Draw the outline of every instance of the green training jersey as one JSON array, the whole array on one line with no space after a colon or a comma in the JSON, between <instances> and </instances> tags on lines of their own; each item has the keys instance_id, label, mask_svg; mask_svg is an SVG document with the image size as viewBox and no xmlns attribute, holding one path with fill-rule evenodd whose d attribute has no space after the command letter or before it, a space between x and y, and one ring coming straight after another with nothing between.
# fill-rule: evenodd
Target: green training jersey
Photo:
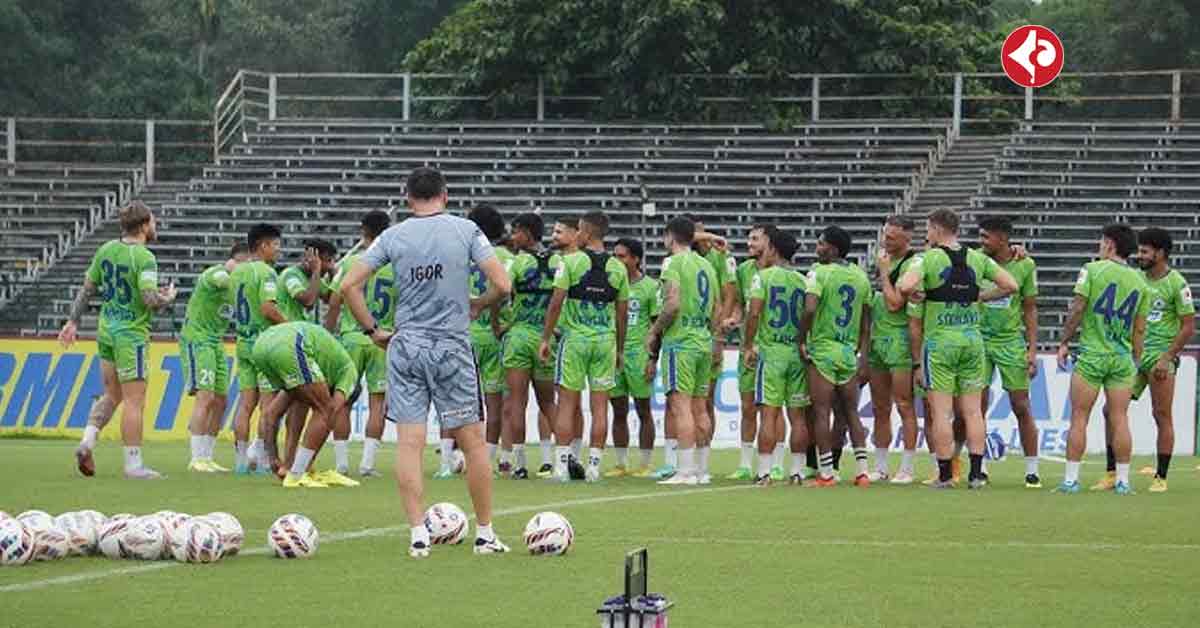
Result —
<instances>
[{"instance_id":1,"label":"green training jersey","mask_svg":"<svg viewBox=\"0 0 1200 628\"><path fill-rule=\"evenodd\" d=\"M469 269L468 290L470 298L478 298L487 292L488 282L480 268L475 264L471 264ZM480 312L479 317L469 323L469 331L474 334L493 334L491 325L492 313L489 309ZM497 259L505 268L516 257L506 246L495 246L494 251ZM512 322L512 311L510 305L506 304L500 308L500 322L502 327L510 326Z\"/></svg>"},{"instance_id":2,"label":"green training jersey","mask_svg":"<svg viewBox=\"0 0 1200 628\"><path fill-rule=\"evenodd\" d=\"M627 335L626 348L642 347L648 334L653 319L657 317L661 311L660 286L658 281L644 274L639 280L631 284L629 292Z\"/></svg>"},{"instance_id":3,"label":"green training jersey","mask_svg":"<svg viewBox=\"0 0 1200 628\"><path fill-rule=\"evenodd\" d=\"M1026 330L1023 315L1023 303L1026 298L1036 297L1038 293L1036 264L1033 259L1027 257L1021 260L1010 259L1008 262L998 265L1013 277L1018 286L1017 292L996 300L982 303L981 329L985 340L991 342L1007 342L1024 339ZM996 285L990 279L980 282L982 291L992 290Z\"/></svg>"},{"instance_id":4,"label":"green training jersey","mask_svg":"<svg viewBox=\"0 0 1200 628\"><path fill-rule=\"evenodd\" d=\"M617 259L606 252L607 260L597 283L589 286L585 281L585 277L592 269L592 255L602 255L601 253L581 250L566 256L557 270L553 283L553 288L566 290L568 294L565 300L560 318L563 331L567 334L595 337L615 334L615 301L627 301L629 297L628 269ZM580 297L585 290L610 292L614 300L607 302L587 300Z\"/></svg>"},{"instance_id":5,"label":"green training jersey","mask_svg":"<svg viewBox=\"0 0 1200 628\"><path fill-rule=\"evenodd\" d=\"M326 382L332 389L342 383L352 389L346 392L347 396L351 392L359 374L353 373L356 377L349 377L355 368L348 353L339 340L321 326L307 321L293 321L277 326L287 331L274 332L288 335L298 332L305 336L304 353L317 364L325 378Z\"/></svg>"},{"instance_id":6,"label":"green training jersey","mask_svg":"<svg viewBox=\"0 0 1200 628\"><path fill-rule=\"evenodd\" d=\"M234 320L236 332L239 340L252 342L259 333L271 325L260 310L263 303L277 300L277 285L278 277L276 271L264 262L256 260L239 265L231 274L230 291L233 300L235 316Z\"/></svg>"},{"instance_id":7,"label":"green training jersey","mask_svg":"<svg viewBox=\"0 0 1200 628\"><path fill-rule=\"evenodd\" d=\"M871 299L872 335L884 336L900 330L907 330L907 317L904 306L894 312L888 310L883 292L880 290L875 292ZM893 285L907 272L916 256L912 255L902 261L898 266L894 266L890 274L895 278Z\"/></svg>"},{"instance_id":8,"label":"green training jersey","mask_svg":"<svg viewBox=\"0 0 1200 628\"><path fill-rule=\"evenodd\" d=\"M980 308L977 301L969 304L931 301L927 298L922 304L909 303L909 317L922 318L925 338L949 338L961 341L966 334L980 334ZM950 257L941 248L934 248L914 258L908 272L920 275L919 289L927 293L944 285L952 267ZM978 286L985 280L994 281L1000 270L999 265L984 253L968 248L965 263L974 274Z\"/></svg>"},{"instance_id":9,"label":"green training jersey","mask_svg":"<svg viewBox=\"0 0 1200 628\"><path fill-rule=\"evenodd\" d=\"M278 275L279 286L283 289L278 290L277 299L277 304L280 310L289 322L315 320L316 307L307 308L297 300L298 295L302 294L308 290L310 277L300 266L295 265L287 268ZM327 286L322 283L317 295L327 291Z\"/></svg>"},{"instance_id":10,"label":"green training jersey","mask_svg":"<svg viewBox=\"0 0 1200 628\"><path fill-rule=\"evenodd\" d=\"M181 334L196 342L219 342L228 330L233 315L229 289L232 277L223 263L209 267L198 276L187 304L185 322Z\"/></svg>"},{"instance_id":11,"label":"green training jersey","mask_svg":"<svg viewBox=\"0 0 1200 628\"><path fill-rule=\"evenodd\" d=\"M368 309L381 329L390 331L394 328L395 308L395 297L394 272L390 264L384 264L363 284L363 293ZM343 302L339 316L338 328L341 335L366 332L360 326L347 305ZM331 290L340 290L343 280L356 261L360 258L361 254L347 255L339 264L331 284Z\"/></svg>"},{"instance_id":12,"label":"green training jersey","mask_svg":"<svg viewBox=\"0 0 1200 628\"><path fill-rule=\"evenodd\" d=\"M736 283L736 275L737 271L736 262L734 258L712 246L702 257L709 262L712 266L716 274L718 286L722 287Z\"/></svg>"},{"instance_id":13,"label":"green training jersey","mask_svg":"<svg viewBox=\"0 0 1200 628\"><path fill-rule=\"evenodd\" d=\"M807 281L804 275L794 268L779 266L775 266L757 271L752 281L751 298L763 301L763 307L756 334L756 343L759 349L778 348L797 348L798 337L801 318L804 311Z\"/></svg>"},{"instance_id":14,"label":"green training jersey","mask_svg":"<svg viewBox=\"0 0 1200 628\"><path fill-rule=\"evenodd\" d=\"M134 333L144 336L149 336L151 311L141 298L142 290L158 290L158 275L156 258L144 245L126 243L119 240L111 240L100 247L95 254L86 272L86 278L95 286L101 302L99 321L99 331L107 334Z\"/></svg>"},{"instance_id":15,"label":"green training jersey","mask_svg":"<svg viewBox=\"0 0 1200 628\"><path fill-rule=\"evenodd\" d=\"M845 345L857 346L861 333L861 325L864 307L873 296L869 278L859 266L844 260L832 263L814 263L807 277L807 293L817 295L818 305L808 336L808 342L834 342Z\"/></svg>"},{"instance_id":16,"label":"green training jersey","mask_svg":"<svg viewBox=\"0 0 1200 628\"><path fill-rule=\"evenodd\" d=\"M748 259L737 266L735 272L735 283L742 310L743 315L748 314L750 302L752 298L751 291L754 280L760 271L757 260L753 259ZM743 324L739 337L743 343L745 339L745 325Z\"/></svg>"},{"instance_id":17,"label":"green training jersey","mask_svg":"<svg viewBox=\"0 0 1200 628\"><path fill-rule=\"evenodd\" d=\"M1144 275L1147 287L1148 307L1145 346L1158 351L1167 350L1182 326L1179 318L1196 312L1190 288L1185 278L1176 270L1172 269L1163 277L1156 280Z\"/></svg>"},{"instance_id":18,"label":"green training jersey","mask_svg":"<svg viewBox=\"0 0 1200 628\"><path fill-rule=\"evenodd\" d=\"M510 307L512 326L529 328L540 334L544 327L546 315L554 288L554 278L562 260L560 255L544 251L536 254L522 251L505 264L513 286L513 294Z\"/></svg>"},{"instance_id":19,"label":"green training jersey","mask_svg":"<svg viewBox=\"0 0 1200 628\"><path fill-rule=\"evenodd\" d=\"M1132 332L1137 316L1146 316L1150 308L1150 300L1144 276L1138 269L1108 260L1101 260L1087 263L1080 272L1073 293L1087 299L1083 319L1083 329L1080 339L1080 353L1097 354L1130 354L1132 350Z\"/></svg>"},{"instance_id":20,"label":"green training jersey","mask_svg":"<svg viewBox=\"0 0 1200 628\"><path fill-rule=\"evenodd\" d=\"M702 351L711 351L713 342L712 329L713 308L719 295L719 286L716 272L709 262L693 251L671 255L664 262L661 274L662 289L665 293L671 283L679 288L679 309L671 325L664 333L663 344Z\"/></svg>"}]
</instances>

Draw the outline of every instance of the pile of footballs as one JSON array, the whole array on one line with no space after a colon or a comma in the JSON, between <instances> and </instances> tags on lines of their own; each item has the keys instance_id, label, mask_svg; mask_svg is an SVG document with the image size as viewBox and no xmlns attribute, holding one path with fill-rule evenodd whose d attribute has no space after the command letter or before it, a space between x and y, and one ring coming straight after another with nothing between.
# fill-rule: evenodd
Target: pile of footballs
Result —
<instances>
[{"instance_id":1,"label":"pile of footballs","mask_svg":"<svg viewBox=\"0 0 1200 628\"><path fill-rule=\"evenodd\" d=\"M52 561L74 556L101 555L111 559L154 560L173 560L186 563L209 564L237 554L243 549L244 529L236 517L226 512L216 512L200 516L167 511L141 516L123 513L108 516L93 510L68 512L55 517L41 510L29 510L13 516L0 510L0 566L18 566L37 561ZM308 518L298 514L287 514L275 520L268 533L268 546L274 555L283 558L305 558L315 554L318 543L318 530Z\"/></svg>"}]
</instances>

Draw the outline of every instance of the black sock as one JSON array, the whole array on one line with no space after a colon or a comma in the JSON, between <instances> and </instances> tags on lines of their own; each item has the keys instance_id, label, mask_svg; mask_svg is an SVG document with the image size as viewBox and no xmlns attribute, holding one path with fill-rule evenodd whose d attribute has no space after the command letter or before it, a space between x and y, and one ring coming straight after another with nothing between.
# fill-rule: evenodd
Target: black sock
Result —
<instances>
[{"instance_id":1,"label":"black sock","mask_svg":"<svg viewBox=\"0 0 1200 628\"><path fill-rule=\"evenodd\" d=\"M834 447L832 451L833 468L836 470L840 470L840 461L843 451L843 447Z\"/></svg>"},{"instance_id":2,"label":"black sock","mask_svg":"<svg viewBox=\"0 0 1200 628\"><path fill-rule=\"evenodd\" d=\"M944 482L948 482L952 480L952 461L949 459L938 459L937 464L938 462L939 481Z\"/></svg>"},{"instance_id":3,"label":"black sock","mask_svg":"<svg viewBox=\"0 0 1200 628\"><path fill-rule=\"evenodd\" d=\"M1115 455L1112 446L1106 446L1106 470L1111 473L1115 472L1116 465Z\"/></svg>"},{"instance_id":4,"label":"black sock","mask_svg":"<svg viewBox=\"0 0 1200 628\"><path fill-rule=\"evenodd\" d=\"M983 454L969 454L970 466L969 479L978 479L983 477L982 468Z\"/></svg>"},{"instance_id":5,"label":"black sock","mask_svg":"<svg viewBox=\"0 0 1200 628\"><path fill-rule=\"evenodd\" d=\"M1172 456L1170 453L1165 454L1159 453L1157 456L1157 472L1156 474L1159 478L1166 479L1168 472Z\"/></svg>"},{"instance_id":6,"label":"black sock","mask_svg":"<svg viewBox=\"0 0 1200 628\"><path fill-rule=\"evenodd\" d=\"M818 467L818 457L815 445L810 445L806 451L807 465L809 469L816 470Z\"/></svg>"}]
</instances>

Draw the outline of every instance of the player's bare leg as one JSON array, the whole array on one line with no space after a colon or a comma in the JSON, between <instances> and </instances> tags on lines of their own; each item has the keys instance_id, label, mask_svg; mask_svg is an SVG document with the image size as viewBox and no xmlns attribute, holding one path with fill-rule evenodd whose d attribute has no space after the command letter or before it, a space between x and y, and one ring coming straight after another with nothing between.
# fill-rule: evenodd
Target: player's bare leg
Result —
<instances>
[{"instance_id":1,"label":"player's bare leg","mask_svg":"<svg viewBox=\"0 0 1200 628\"><path fill-rule=\"evenodd\" d=\"M758 462L754 480L757 485L765 487L770 485L771 481L770 473L771 459L780 436L777 432L778 418L783 412L783 408L764 406L760 410L762 423L758 430L758 440L757 444Z\"/></svg>"},{"instance_id":2,"label":"player's bare leg","mask_svg":"<svg viewBox=\"0 0 1200 628\"><path fill-rule=\"evenodd\" d=\"M617 458L616 466L610 471L605 473L605 477L621 477L627 474L629 470L628 453L630 434L628 420L630 405L628 396L610 396L610 402L612 409L612 425L611 425L613 445Z\"/></svg>"},{"instance_id":3,"label":"player's bare leg","mask_svg":"<svg viewBox=\"0 0 1200 628\"><path fill-rule=\"evenodd\" d=\"M312 408L312 420L307 420L304 428L302 440L296 451L295 458L290 465L289 480L305 475L323 485L352 487L359 486L359 482L351 479L335 468L318 474L312 472L315 459L331 434L335 434L335 443L338 433L349 434L349 414L344 407L332 408L328 414L323 414L319 409L331 406L329 387L324 383L304 384L288 392L292 399L292 406L301 405L305 408L304 418L308 418L308 410Z\"/></svg>"},{"instance_id":4,"label":"player's bare leg","mask_svg":"<svg viewBox=\"0 0 1200 628\"><path fill-rule=\"evenodd\" d=\"M1019 436L1021 441L1025 464L1026 487L1034 488L1040 487L1039 462L1039 436L1036 421L1033 417L1028 390L1014 390L1008 392L1012 409L1017 421ZM988 405L987 392L985 389L982 407L986 413Z\"/></svg>"},{"instance_id":5,"label":"player's bare leg","mask_svg":"<svg viewBox=\"0 0 1200 628\"><path fill-rule=\"evenodd\" d=\"M1070 392L1071 420L1067 441L1067 460L1064 480L1055 491L1062 493L1074 493L1079 491L1078 479L1080 462L1086 450L1086 430L1091 411L1099 395L1099 389L1092 387L1076 372L1072 375ZM1108 408L1111 412L1111 399Z\"/></svg>"},{"instance_id":6,"label":"player's bare leg","mask_svg":"<svg viewBox=\"0 0 1200 628\"><path fill-rule=\"evenodd\" d=\"M243 389L239 391L238 406L234 424L235 446L235 474L245 474L249 472L249 460L248 456L249 436L251 429L251 418L259 401L259 392L257 388Z\"/></svg>"},{"instance_id":7,"label":"player's bare leg","mask_svg":"<svg viewBox=\"0 0 1200 628\"><path fill-rule=\"evenodd\" d=\"M141 448L143 440L143 420L146 386L145 379L121 383L122 409L122 439L124 444L125 462L125 477L131 479L160 479L165 477L145 465L142 459Z\"/></svg>"},{"instance_id":8,"label":"player's bare leg","mask_svg":"<svg viewBox=\"0 0 1200 628\"><path fill-rule=\"evenodd\" d=\"M679 444L677 427L677 421L674 414L674 406L670 403L668 395L664 416L664 458L663 465L654 471L651 477L658 480L669 479L676 474L678 466L678 454Z\"/></svg>"},{"instance_id":9,"label":"player's bare leg","mask_svg":"<svg viewBox=\"0 0 1200 628\"><path fill-rule=\"evenodd\" d=\"M893 407L892 386L892 373L886 370L876 369L871 369L869 373L869 382L874 420L872 438L875 451L875 471L869 475L872 481L887 481L890 477L888 459L893 433L891 416Z\"/></svg>"},{"instance_id":10,"label":"player's bare leg","mask_svg":"<svg viewBox=\"0 0 1200 628\"><path fill-rule=\"evenodd\" d=\"M677 446L678 468L671 476L661 480L659 484L676 485L694 485L698 483L696 460L697 427L693 414L696 407L704 408L706 401L702 398L695 399L678 391L667 395L669 422L669 426L673 423Z\"/></svg>"},{"instance_id":11,"label":"player's bare leg","mask_svg":"<svg viewBox=\"0 0 1200 628\"><path fill-rule=\"evenodd\" d=\"M474 550L476 554L506 553L509 548L500 542L492 529L492 475L486 460L486 451L483 426L473 423L450 431L453 437L462 449L466 457L466 480L476 518L476 538ZM423 526L423 514L419 512L416 525ZM418 466L416 476L420 481L420 470Z\"/></svg>"},{"instance_id":12,"label":"player's bare leg","mask_svg":"<svg viewBox=\"0 0 1200 628\"><path fill-rule=\"evenodd\" d=\"M832 452L834 435L830 423L830 415L832 408L834 389L833 384L824 378L816 368L810 366L808 370L809 374L810 395L812 399L813 436L816 443L818 458L818 476L815 485L821 487L833 486L835 482L833 475L833 456Z\"/></svg>"},{"instance_id":13,"label":"player's bare leg","mask_svg":"<svg viewBox=\"0 0 1200 628\"><path fill-rule=\"evenodd\" d=\"M1157 463L1154 476L1156 480L1150 492L1164 492L1168 489L1166 482L1175 443L1172 406L1175 394L1175 377L1172 375L1164 379L1159 380L1150 375L1149 389L1151 396L1153 418L1157 428Z\"/></svg>"},{"instance_id":14,"label":"player's bare leg","mask_svg":"<svg viewBox=\"0 0 1200 628\"><path fill-rule=\"evenodd\" d=\"M267 407L278 393L275 391L260 391L259 398L259 424L255 439L251 441L248 451L249 464L256 474L262 475L268 472L269 464L266 458L264 444L262 436L262 430L261 421Z\"/></svg>"},{"instance_id":15,"label":"player's bare leg","mask_svg":"<svg viewBox=\"0 0 1200 628\"><path fill-rule=\"evenodd\" d=\"M188 467L188 471L203 473L217 472L207 464L208 458L206 452L212 407L215 402L215 396L211 391L199 390L194 393L192 412L188 424L188 429L190 437L190 450L191 456Z\"/></svg>"},{"instance_id":16,"label":"player's bare leg","mask_svg":"<svg viewBox=\"0 0 1200 628\"><path fill-rule=\"evenodd\" d=\"M634 404L639 420L639 467L638 475L648 475L651 471L650 467L656 435L656 428L649 397L641 399L634 399Z\"/></svg>"},{"instance_id":17,"label":"player's bare leg","mask_svg":"<svg viewBox=\"0 0 1200 628\"><path fill-rule=\"evenodd\" d=\"M539 441L541 453L541 465L538 471L538 477L549 477L553 471L555 435L550 417L555 417L557 413L557 406L555 386L551 381L542 381L534 380L533 387L535 398L539 408L538 419ZM524 433L524 409L520 417L522 433Z\"/></svg>"},{"instance_id":18,"label":"player's bare leg","mask_svg":"<svg viewBox=\"0 0 1200 628\"><path fill-rule=\"evenodd\" d=\"M570 442L572 450L572 455L574 460L579 461L583 455L581 455L584 430L584 420L582 412L582 402L576 403L573 419Z\"/></svg>"},{"instance_id":19,"label":"player's bare leg","mask_svg":"<svg viewBox=\"0 0 1200 628\"><path fill-rule=\"evenodd\" d=\"M230 470L215 462L214 458L216 445L227 407L227 396L223 394L215 394L209 408L209 416L205 431L206 442L205 447L206 461L209 467L218 473L225 473Z\"/></svg>"},{"instance_id":20,"label":"player's bare leg","mask_svg":"<svg viewBox=\"0 0 1200 628\"><path fill-rule=\"evenodd\" d=\"M858 411L858 405L860 390L858 379L852 379L850 382L837 386L835 391L834 402L849 433L856 463L855 485L862 487L869 486L870 482L868 475L868 458L866 444L866 431L862 424Z\"/></svg>"},{"instance_id":21,"label":"player's bare leg","mask_svg":"<svg viewBox=\"0 0 1200 628\"><path fill-rule=\"evenodd\" d=\"M87 477L93 476L95 471L93 452L101 432L113 416L117 407L123 400L122 391L114 364L104 360L100 360L104 393L95 399L89 411L87 424L81 441L75 452L77 467L81 474Z\"/></svg>"},{"instance_id":22,"label":"player's bare leg","mask_svg":"<svg viewBox=\"0 0 1200 628\"><path fill-rule=\"evenodd\" d=\"M711 410L712 404L711 399L695 399L693 403L692 412L696 436L696 454L697 480L699 484L711 484L709 461L711 450L711 444L715 428L714 415Z\"/></svg>"},{"instance_id":23,"label":"player's bare leg","mask_svg":"<svg viewBox=\"0 0 1200 628\"><path fill-rule=\"evenodd\" d=\"M554 471L554 478L561 482L569 482L568 465L572 459L572 450L577 434L581 433L582 425L576 426L576 415L581 415L580 410L581 392L569 390L560 386L558 390L556 432L557 438L556 457ZM562 443L571 443L570 447Z\"/></svg>"},{"instance_id":24,"label":"player's bare leg","mask_svg":"<svg viewBox=\"0 0 1200 628\"><path fill-rule=\"evenodd\" d=\"M489 466L495 463L496 452L500 451L502 435L505 430L503 423L503 409L501 396L497 394L485 393L484 397L486 449L488 453ZM511 459L502 452L500 458L500 473L506 475L511 472ZM511 454L511 440L508 444L507 452Z\"/></svg>"},{"instance_id":25,"label":"player's bare leg","mask_svg":"<svg viewBox=\"0 0 1200 628\"><path fill-rule=\"evenodd\" d=\"M293 401L287 409L285 423L285 453L283 459L283 465L289 469L294 460L296 451L299 445L310 408L302 402ZM348 409L342 411L348 413Z\"/></svg>"},{"instance_id":26,"label":"player's bare leg","mask_svg":"<svg viewBox=\"0 0 1200 628\"><path fill-rule=\"evenodd\" d=\"M804 407L788 408L787 419L791 429L791 433L788 444L792 454L792 467L789 481L793 484L800 485L805 478L807 462L806 453L813 441L809 427L811 425L809 408Z\"/></svg>"},{"instance_id":27,"label":"player's bare leg","mask_svg":"<svg viewBox=\"0 0 1200 628\"><path fill-rule=\"evenodd\" d=\"M949 488L954 486L951 460L953 456L954 442L952 419L955 398L950 394L929 390L926 395L927 427L927 441L937 460L938 479L930 485L936 488Z\"/></svg>"},{"instance_id":28,"label":"player's bare leg","mask_svg":"<svg viewBox=\"0 0 1200 628\"><path fill-rule=\"evenodd\" d=\"M350 467L348 447L351 429L350 406L346 406L342 411L337 413L337 418L332 430L335 455L335 469L339 474L346 475L350 474Z\"/></svg>"},{"instance_id":29,"label":"player's bare leg","mask_svg":"<svg viewBox=\"0 0 1200 628\"><path fill-rule=\"evenodd\" d=\"M977 391L970 393L965 393L961 395L962 420L970 462L970 468L968 476L968 488L981 488L987 484L987 478L983 470L983 461L987 432L981 404L981 393Z\"/></svg>"},{"instance_id":30,"label":"player's bare leg","mask_svg":"<svg viewBox=\"0 0 1200 628\"><path fill-rule=\"evenodd\" d=\"M430 547L429 533L424 524L422 461L425 443L426 427L423 416L419 423L408 423L400 422L395 425L397 438L395 460L393 470L404 511L411 530L412 540L410 547L410 555L417 558L428 556ZM468 478L481 473L490 481L490 470L486 457L486 451L479 452L476 446L475 456L483 455L481 460L469 461L467 468Z\"/></svg>"},{"instance_id":31,"label":"player's bare leg","mask_svg":"<svg viewBox=\"0 0 1200 628\"><path fill-rule=\"evenodd\" d=\"M523 369L507 369L506 374L506 383L510 393L502 401L501 410L504 424L504 431L508 432L514 444L519 445L521 449L520 456L513 452L514 457L521 458L514 469L514 479L525 479L529 476L524 463L524 444L526 440L526 413L530 384L530 373ZM490 438L491 426L489 422L489 434ZM515 473L523 471L519 475ZM491 445L489 440L489 449Z\"/></svg>"},{"instance_id":32,"label":"player's bare leg","mask_svg":"<svg viewBox=\"0 0 1200 628\"><path fill-rule=\"evenodd\" d=\"M755 396L753 392L741 392L740 397L740 459L738 469L726 478L733 480L748 480L754 478L754 453L762 453L762 439L758 424L760 412L760 408L755 404ZM777 443L781 436L777 433L776 426L772 426L771 430Z\"/></svg>"},{"instance_id":33,"label":"player's bare leg","mask_svg":"<svg viewBox=\"0 0 1200 628\"><path fill-rule=\"evenodd\" d=\"M608 391L601 391L591 390L589 395L592 417L588 462L585 477L587 481L594 482L600 480L601 466L608 436L608 417L609 395Z\"/></svg>"},{"instance_id":34,"label":"player's bare leg","mask_svg":"<svg viewBox=\"0 0 1200 628\"><path fill-rule=\"evenodd\" d=\"M285 391L273 396L260 417L259 424L259 435L264 444L264 452L271 469L277 474L291 466L286 460L281 460L278 449L278 436L279 424L285 414L289 414L291 409L294 405L292 395ZM307 412L307 406L304 407Z\"/></svg>"},{"instance_id":35,"label":"player's bare leg","mask_svg":"<svg viewBox=\"0 0 1200 628\"><path fill-rule=\"evenodd\" d=\"M359 467L359 474L363 477L377 477L378 473L375 468L376 455L381 442L385 426L384 422L385 404L386 398L384 393L371 393L368 398L368 419L364 432L364 441L363 452Z\"/></svg>"}]
</instances>

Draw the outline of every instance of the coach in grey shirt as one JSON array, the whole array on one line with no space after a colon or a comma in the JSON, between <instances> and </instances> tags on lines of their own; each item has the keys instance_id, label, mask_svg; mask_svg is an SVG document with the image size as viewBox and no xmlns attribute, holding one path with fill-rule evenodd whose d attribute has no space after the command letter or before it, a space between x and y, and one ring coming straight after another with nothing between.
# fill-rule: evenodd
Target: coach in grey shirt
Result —
<instances>
[{"instance_id":1,"label":"coach in grey shirt","mask_svg":"<svg viewBox=\"0 0 1200 628\"><path fill-rule=\"evenodd\" d=\"M427 557L432 543L424 521L422 460L426 439L426 420L432 403L443 429L448 430L466 455L466 474L478 524L474 552L481 555L509 551L491 529L492 476L484 444L482 398L478 372L469 340L468 323L482 311L509 295L512 284L487 239L473 222L446 214L447 185L440 171L419 167L407 179L407 201L413 215L380 235L344 278L341 289L343 300L375 343L388 349L387 419L395 423L398 441L395 472L412 532L411 557ZM396 296L394 334L381 330L365 304L363 283L385 263L393 267ZM487 292L476 300L468 298L469 266L476 263L490 283Z\"/></svg>"}]
</instances>

